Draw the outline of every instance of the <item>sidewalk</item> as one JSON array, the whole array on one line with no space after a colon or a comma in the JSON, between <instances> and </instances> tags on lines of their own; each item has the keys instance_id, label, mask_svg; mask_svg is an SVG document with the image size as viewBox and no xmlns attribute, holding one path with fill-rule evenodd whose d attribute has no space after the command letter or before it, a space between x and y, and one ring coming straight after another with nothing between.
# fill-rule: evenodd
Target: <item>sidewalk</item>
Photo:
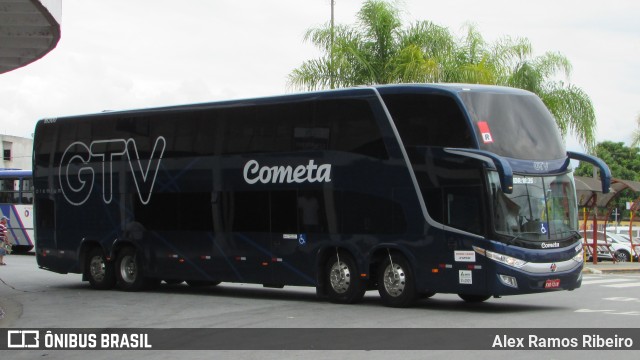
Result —
<instances>
[{"instance_id":1,"label":"sidewalk","mask_svg":"<svg viewBox=\"0 0 640 360\"><path fill-rule=\"evenodd\" d=\"M619 262L603 261L599 261L597 265L595 265L591 262L584 263L584 273L598 274L617 273L640 273L640 265L637 261L631 262Z\"/></svg>"}]
</instances>

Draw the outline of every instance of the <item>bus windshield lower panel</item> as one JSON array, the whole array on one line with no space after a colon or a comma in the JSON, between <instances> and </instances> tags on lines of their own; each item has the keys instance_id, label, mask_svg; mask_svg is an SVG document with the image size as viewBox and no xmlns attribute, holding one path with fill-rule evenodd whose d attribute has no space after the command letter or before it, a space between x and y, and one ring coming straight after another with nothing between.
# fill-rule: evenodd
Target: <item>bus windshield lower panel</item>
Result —
<instances>
[{"instance_id":1,"label":"bus windshield lower panel","mask_svg":"<svg viewBox=\"0 0 640 360\"><path fill-rule=\"evenodd\" d=\"M513 190L512 194L506 194L501 191L498 173L494 171L489 171L488 176L491 189L491 197L494 228L497 234L504 235L507 242L511 242L516 240L530 242L544 242L552 240L565 240L575 236L578 225L576 195L575 187L572 173L550 176L526 176L514 175Z\"/></svg>"}]
</instances>

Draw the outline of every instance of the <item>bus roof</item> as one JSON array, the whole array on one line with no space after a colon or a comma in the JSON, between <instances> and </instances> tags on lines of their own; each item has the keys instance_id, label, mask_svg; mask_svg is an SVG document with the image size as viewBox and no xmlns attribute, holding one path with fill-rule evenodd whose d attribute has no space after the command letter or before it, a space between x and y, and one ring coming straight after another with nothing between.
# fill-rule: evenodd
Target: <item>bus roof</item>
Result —
<instances>
[{"instance_id":1,"label":"bus roof","mask_svg":"<svg viewBox=\"0 0 640 360\"><path fill-rule=\"evenodd\" d=\"M32 176L32 170L14 169L6 169L0 168L0 178L24 177L28 177Z\"/></svg>"},{"instance_id":2,"label":"bus roof","mask_svg":"<svg viewBox=\"0 0 640 360\"><path fill-rule=\"evenodd\" d=\"M201 108L256 105L263 105L288 101L303 100L340 94L347 95L351 94L356 95L376 90L382 94L418 92L437 92L455 94L462 92L484 92L527 95L532 93L521 89L491 85L447 83L415 83L413 84L395 84L363 86L330 90L324 90L278 95L252 98L243 98L200 103L171 105L162 107L116 110L112 111L108 110L99 113L65 116L52 119L69 119L90 116L101 116L134 114L142 112L156 112L190 110ZM45 118L39 121L50 120Z\"/></svg>"}]
</instances>

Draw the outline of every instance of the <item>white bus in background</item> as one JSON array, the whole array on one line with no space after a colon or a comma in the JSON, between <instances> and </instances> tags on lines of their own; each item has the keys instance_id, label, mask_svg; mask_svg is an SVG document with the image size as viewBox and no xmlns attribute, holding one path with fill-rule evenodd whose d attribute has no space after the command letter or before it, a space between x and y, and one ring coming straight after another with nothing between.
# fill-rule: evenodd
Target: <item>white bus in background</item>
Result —
<instances>
[{"instance_id":1,"label":"white bus in background","mask_svg":"<svg viewBox=\"0 0 640 360\"><path fill-rule=\"evenodd\" d=\"M3 215L9 219L7 225L10 240L14 252L27 252L34 248L34 235L33 191L32 170L0 169L0 219Z\"/></svg>"}]
</instances>

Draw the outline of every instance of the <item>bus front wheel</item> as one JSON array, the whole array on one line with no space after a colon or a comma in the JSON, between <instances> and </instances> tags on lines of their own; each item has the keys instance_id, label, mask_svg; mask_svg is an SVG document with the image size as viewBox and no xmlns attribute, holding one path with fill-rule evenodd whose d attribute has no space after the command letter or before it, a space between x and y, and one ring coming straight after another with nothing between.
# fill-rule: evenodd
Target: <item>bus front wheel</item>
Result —
<instances>
[{"instance_id":1,"label":"bus front wheel","mask_svg":"<svg viewBox=\"0 0 640 360\"><path fill-rule=\"evenodd\" d=\"M365 285L358 275L356 263L350 255L344 252L339 252L328 260L325 267L325 275L327 291L327 296L331 302L349 304L358 302L362 299L366 290Z\"/></svg>"},{"instance_id":2,"label":"bus front wheel","mask_svg":"<svg viewBox=\"0 0 640 360\"><path fill-rule=\"evenodd\" d=\"M112 288L115 284L115 275L112 263L107 261L103 251L97 247L90 250L86 259L85 260L85 273L92 288L99 290L107 290Z\"/></svg>"},{"instance_id":3,"label":"bus front wheel","mask_svg":"<svg viewBox=\"0 0 640 360\"><path fill-rule=\"evenodd\" d=\"M410 266L407 260L402 255L393 254L384 258L378 271L378 288L383 304L390 307L409 307L417 300L418 296L415 286L414 279Z\"/></svg>"}]
</instances>

